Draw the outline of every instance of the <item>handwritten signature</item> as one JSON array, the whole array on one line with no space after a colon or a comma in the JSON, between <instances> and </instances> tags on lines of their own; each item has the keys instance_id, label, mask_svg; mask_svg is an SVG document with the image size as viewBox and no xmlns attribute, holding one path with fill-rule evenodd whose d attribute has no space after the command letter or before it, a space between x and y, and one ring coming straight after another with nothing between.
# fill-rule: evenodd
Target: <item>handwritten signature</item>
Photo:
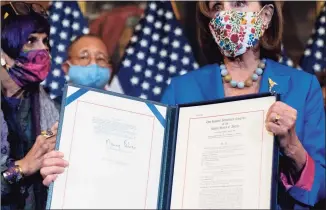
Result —
<instances>
[{"instance_id":1,"label":"handwritten signature","mask_svg":"<svg viewBox=\"0 0 326 210\"><path fill-rule=\"evenodd\" d=\"M120 142L113 142L112 140L108 139L106 140L106 144L108 148L108 149L124 152L133 152L131 151L136 150L136 146L131 143L133 142L129 140L125 140Z\"/></svg>"}]
</instances>

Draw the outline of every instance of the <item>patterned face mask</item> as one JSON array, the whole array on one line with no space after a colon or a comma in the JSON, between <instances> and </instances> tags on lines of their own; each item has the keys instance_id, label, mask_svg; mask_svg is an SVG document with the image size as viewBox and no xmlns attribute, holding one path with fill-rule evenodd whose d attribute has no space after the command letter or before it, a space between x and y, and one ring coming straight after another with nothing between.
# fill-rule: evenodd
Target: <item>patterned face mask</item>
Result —
<instances>
[{"instance_id":1,"label":"patterned face mask","mask_svg":"<svg viewBox=\"0 0 326 210\"><path fill-rule=\"evenodd\" d=\"M8 73L18 86L23 87L30 85L38 85L45 79L48 74L50 70L51 64L51 58L48 51L44 49L40 50L32 50L25 52L22 51L19 56L15 61L14 65L8 69Z\"/></svg>"},{"instance_id":2,"label":"patterned face mask","mask_svg":"<svg viewBox=\"0 0 326 210\"><path fill-rule=\"evenodd\" d=\"M209 26L211 32L215 40L219 47L222 54L228 57L235 57L244 54L247 50L255 45L263 35L268 25L263 24L263 20L259 14L264 8L259 12L245 12L235 11L231 10L218 12L215 18L210 21Z\"/></svg>"}]
</instances>

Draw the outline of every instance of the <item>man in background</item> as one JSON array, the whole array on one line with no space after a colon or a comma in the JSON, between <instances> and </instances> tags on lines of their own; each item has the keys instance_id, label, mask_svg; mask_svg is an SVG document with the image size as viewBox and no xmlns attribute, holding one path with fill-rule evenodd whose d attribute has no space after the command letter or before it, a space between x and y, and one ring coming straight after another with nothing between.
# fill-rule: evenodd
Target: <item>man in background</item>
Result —
<instances>
[{"instance_id":1,"label":"man in background","mask_svg":"<svg viewBox=\"0 0 326 210\"><path fill-rule=\"evenodd\" d=\"M68 49L68 58L62 65L62 69L69 78L69 82L80 85L100 89L104 89L105 85L109 82L111 76L112 70L112 66L108 54L107 48L105 44L98 36L92 35L82 35L74 40L71 44Z\"/></svg>"},{"instance_id":2,"label":"man in background","mask_svg":"<svg viewBox=\"0 0 326 210\"><path fill-rule=\"evenodd\" d=\"M62 65L62 69L64 73L68 76L68 83L70 83L92 88L104 90L110 90L109 86L109 82L112 77L112 64L110 59L108 55L108 51L106 46L102 39L95 35L87 34L76 38L71 44L68 49L68 58ZM61 96L55 99L61 102Z\"/></svg>"}]
</instances>

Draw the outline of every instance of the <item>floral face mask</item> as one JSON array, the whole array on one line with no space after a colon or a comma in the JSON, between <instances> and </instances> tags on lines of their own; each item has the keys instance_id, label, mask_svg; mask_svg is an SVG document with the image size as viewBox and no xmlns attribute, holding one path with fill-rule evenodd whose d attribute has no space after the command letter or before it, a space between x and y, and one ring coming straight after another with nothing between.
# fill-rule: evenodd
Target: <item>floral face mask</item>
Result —
<instances>
[{"instance_id":1,"label":"floral face mask","mask_svg":"<svg viewBox=\"0 0 326 210\"><path fill-rule=\"evenodd\" d=\"M247 50L255 45L263 35L268 26L264 24L262 17L259 14L264 8L259 12L243 12L231 10L224 11L218 12L216 16L210 21L209 26L211 32L214 38L220 49L221 53L228 57L235 57L244 54Z\"/></svg>"}]
</instances>

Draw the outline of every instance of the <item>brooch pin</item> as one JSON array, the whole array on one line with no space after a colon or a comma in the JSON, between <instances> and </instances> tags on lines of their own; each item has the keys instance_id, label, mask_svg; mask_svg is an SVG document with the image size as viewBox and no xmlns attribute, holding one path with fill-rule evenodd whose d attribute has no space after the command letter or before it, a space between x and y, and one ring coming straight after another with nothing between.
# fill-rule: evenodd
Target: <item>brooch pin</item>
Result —
<instances>
[{"instance_id":1,"label":"brooch pin","mask_svg":"<svg viewBox=\"0 0 326 210\"><path fill-rule=\"evenodd\" d=\"M279 85L271 79L270 78L268 79L269 83L269 92L274 93L276 92L274 91L272 91L272 90L275 85Z\"/></svg>"}]
</instances>

